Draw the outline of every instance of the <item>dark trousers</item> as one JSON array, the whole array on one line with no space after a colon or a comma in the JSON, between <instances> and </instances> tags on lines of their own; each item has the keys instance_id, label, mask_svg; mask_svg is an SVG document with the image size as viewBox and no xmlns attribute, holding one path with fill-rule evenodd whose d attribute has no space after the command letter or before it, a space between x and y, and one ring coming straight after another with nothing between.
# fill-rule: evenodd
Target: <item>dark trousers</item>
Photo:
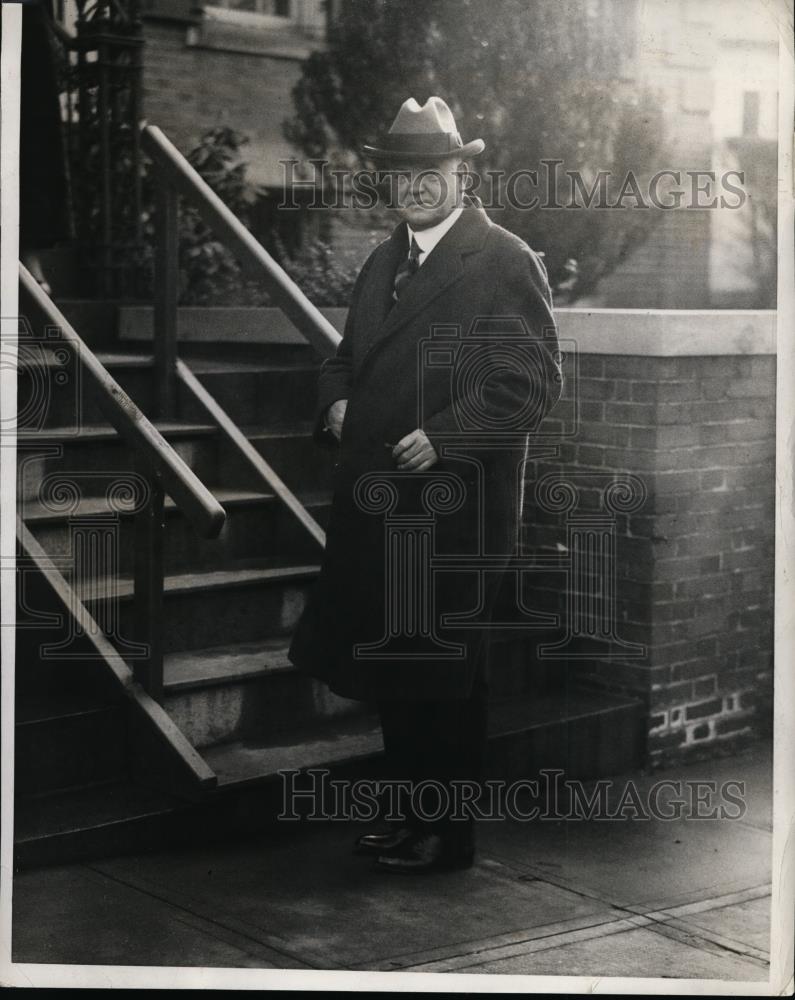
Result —
<instances>
[{"instance_id":1,"label":"dark trousers","mask_svg":"<svg viewBox=\"0 0 795 1000\"><path fill-rule=\"evenodd\" d=\"M393 799L406 819L406 824L416 830L429 830L453 841L472 842L474 829L471 818L458 818L463 813L470 814L471 810L463 806L460 791L455 791L454 782L481 783L487 736L488 685L483 675L478 672L469 698L437 700L390 700L377 702L382 729L385 751L387 778L394 782L408 781L414 790L420 782L433 782L413 796L416 809L412 809L412 793L401 793ZM457 799L459 803L458 815L454 812Z\"/></svg>"}]
</instances>

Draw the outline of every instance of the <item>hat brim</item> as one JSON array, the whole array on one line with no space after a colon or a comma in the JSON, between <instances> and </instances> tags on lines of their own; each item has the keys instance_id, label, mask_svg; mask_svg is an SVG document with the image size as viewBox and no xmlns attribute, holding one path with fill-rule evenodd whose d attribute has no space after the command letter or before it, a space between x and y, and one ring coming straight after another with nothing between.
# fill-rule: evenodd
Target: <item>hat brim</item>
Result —
<instances>
[{"instance_id":1,"label":"hat brim","mask_svg":"<svg viewBox=\"0 0 795 1000\"><path fill-rule=\"evenodd\" d=\"M478 155L485 149L485 143L479 138L445 152L435 151L422 151L406 149L391 149L367 145L361 147L362 154L371 159L381 161L416 162L423 163L433 162L454 157L465 158Z\"/></svg>"}]
</instances>

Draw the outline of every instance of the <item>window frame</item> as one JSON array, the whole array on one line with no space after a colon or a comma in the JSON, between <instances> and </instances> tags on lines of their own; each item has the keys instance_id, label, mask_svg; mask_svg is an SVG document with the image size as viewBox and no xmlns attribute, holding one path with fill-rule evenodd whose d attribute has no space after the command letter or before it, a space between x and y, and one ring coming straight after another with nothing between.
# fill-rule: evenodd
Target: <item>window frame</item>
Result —
<instances>
[{"instance_id":1,"label":"window frame","mask_svg":"<svg viewBox=\"0 0 795 1000\"><path fill-rule=\"evenodd\" d=\"M205 7L214 19L227 21L235 24L282 29L295 25L297 18L294 0L286 0L289 10L288 14L284 15L241 9L233 6L229 6L230 0L207 0ZM274 4L279 0L273 0Z\"/></svg>"}]
</instances>

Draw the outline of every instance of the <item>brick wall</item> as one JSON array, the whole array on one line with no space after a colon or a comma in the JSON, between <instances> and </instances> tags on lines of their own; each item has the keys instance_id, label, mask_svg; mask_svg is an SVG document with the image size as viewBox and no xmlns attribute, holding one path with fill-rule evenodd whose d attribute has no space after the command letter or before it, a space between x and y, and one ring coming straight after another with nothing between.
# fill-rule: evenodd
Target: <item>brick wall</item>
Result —
<instances>
[{"instance_id":1,"label":"brick wall","mask_svg":"<svg viewBox=\"0 0 795 1000\"><path fill-rule=\"evenodd\" d=\"M744 322L745 354L698 354L700 340L711 351L720 350L720 313L692 313L695 322L718 330L671 345L673 356L647 355L643 313L636 316L638 355L601 353L610 343L598 344L598 353L589 353L607 316L592 315L589 335L586 317L579 315L579 376L569 380L563 397L579 397L579 420L575 435L561 440L559 460L533 462L527 478L529 492L539 479L554 473L578 487L579 512L597 512L604 499L601 488L615 476L635 475L642 482L647 498L636 511L615 514L615 632L620 639L646 646L644 656L622 657L619 648L604 656L588 656L595 642L579 634L569 648L584 658L572 658L567 667L582 683L641 696L648 707L648 760L651 765L721 750L768 731L771 723L774 571L775 355L754 345L765 340L752 318L770 314L732 314ZM544 510L529 494L525 550L559 551L567 544L565 515ZM584 591L595 582L567 583L559 573L531 585L531 603L566 613L566 587ZM572 315L561 309L561 331L564 337ZM536 640L548 643L550 636L539 632ZM732 322L724 323L725 343Z\"/></svg>"},{"instance_id":2,"label":"brick wall","mask_svg":"<svg viewBox=\"0 0 795 1000\"><path fill-rule=\"evenodd\" d=\"M283 176L278 160L296 155L282 135L282 121L291 111L291 90L300 75L299 58L272 57L265 54L188 44L190 28L183 23L147 20L145 24L144 72L143 84L144 115L148 122L163 129L185 154L192 149L203 132L215 126L226 125L248 136L251 140L243 152L248 163L248 176L258 183L280 186Z\"/></svg>"},{"instance_id":3,"label":"brick wall","mask_svg":"<svg viewBox=\"0 0 795 1000\"><path fill-rule=\"evenodd\" d=\"M710 288L710 259L712 240L711 226L713 213L707 210L690 209L676 212L658 210L658 222L646 241L638 247L608 275L601 280L596 291L585 298L591 303L620 308L691 309L706 308L711 305Z\"/></svg>"}]
</instances>

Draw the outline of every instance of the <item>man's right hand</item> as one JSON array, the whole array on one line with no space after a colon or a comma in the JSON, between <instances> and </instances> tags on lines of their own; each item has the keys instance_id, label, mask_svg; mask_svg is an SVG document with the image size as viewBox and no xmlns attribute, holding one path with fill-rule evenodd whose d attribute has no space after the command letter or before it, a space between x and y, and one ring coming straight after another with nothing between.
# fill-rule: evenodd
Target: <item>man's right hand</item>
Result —
<instances>
[{"instance_id":1,"label":"man's right hand","mask_svg":"<svg viewBox=\"0 0 795 1000\"><path fill-rule=\"evenodd\" d=\"M347 400L344 399L336 401L327 408L326 415L326 424L339 442L340 439L347 406Z\"/></svg>"}]
</instances>

